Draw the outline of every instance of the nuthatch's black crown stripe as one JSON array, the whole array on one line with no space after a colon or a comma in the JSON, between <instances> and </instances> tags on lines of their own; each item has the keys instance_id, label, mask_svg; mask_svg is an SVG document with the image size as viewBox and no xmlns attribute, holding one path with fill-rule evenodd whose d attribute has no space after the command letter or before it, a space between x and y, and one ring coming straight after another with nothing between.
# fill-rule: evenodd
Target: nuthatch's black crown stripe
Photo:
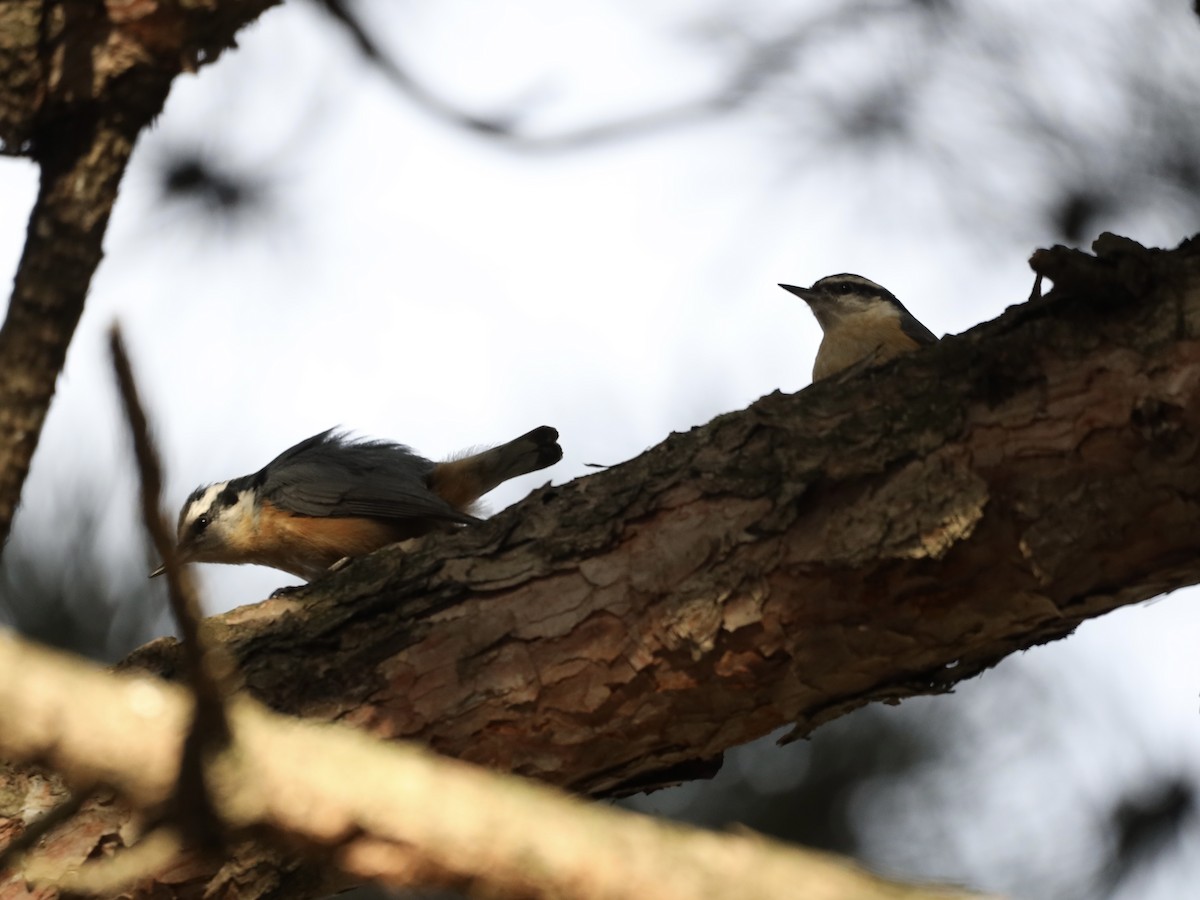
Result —
<instances>
[{"instance_id":1,"label":"nuthatch's black crown stripe","mask_svg":"<svg viewBox=\"0 0 1200 900\"><path fill-rule=\"evenodd\" d=\"M808 288L782 284L784 289L805 300L824 332L813 370L814 380L820 380L859 364L884 361L897 355L937 341L936 336L910 313L894 294L875 282L855 274L844 273L821 278Z\"/></svg>"},{"instance_id":2,"label":"nuthatch's black crown stripe","mask_svg":"<svg viewBox=\"0 0 1200 900\"><path fill-rule=\"evenodd\" d=\"M827 276L814 283L811 290L832 295L852 295L882 299L903 309L902 305L892 292L880 285L864 277L848 273Z\"/></svg>"}]
</instances>

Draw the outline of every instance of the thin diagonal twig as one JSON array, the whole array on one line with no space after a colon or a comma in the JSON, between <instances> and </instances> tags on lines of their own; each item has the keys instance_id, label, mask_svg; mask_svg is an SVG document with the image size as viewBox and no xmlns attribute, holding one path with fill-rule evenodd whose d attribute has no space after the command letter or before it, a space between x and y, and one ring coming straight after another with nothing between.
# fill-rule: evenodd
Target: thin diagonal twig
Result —
<instances>
[{"instance_id":1,"label":"thin diagonal twig","mask_svg":"<svg viewBox=\"0 0 1200 900\"><path fill-rule=\"evenodd\" d=\"M173 538L161 509L162 472L119 327L114 325L110 333L110 346L114 368L135 451L141 486L141 501L144 523L163 562L172 612L180 632L188 680L195 697L193 721L184 745L175 799L179 824L190 836L211 847L220 844L220 824L206 786L204 771L207 758L227 745L231 736L224 702L231 689L232 665L217 648L206 646L202 629L202 610L194 581L178 559Z\"/></svg>"}]
</instances>

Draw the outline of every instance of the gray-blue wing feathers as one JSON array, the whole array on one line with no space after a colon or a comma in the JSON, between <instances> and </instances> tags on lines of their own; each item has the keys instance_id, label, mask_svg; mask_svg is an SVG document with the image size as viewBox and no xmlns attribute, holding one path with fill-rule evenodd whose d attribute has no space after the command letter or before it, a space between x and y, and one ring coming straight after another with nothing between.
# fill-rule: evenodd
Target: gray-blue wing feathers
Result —
<instances>
[{"instance_id":1,"label":"gray-blue wing feathers","mask_svg":"<svg viewBox=\"0 0 1200 900\"><path fill-rule=\"evenodd\" d=\"M403 445L382 441L356 441L331 429L303 441L285 451L252 477L259 485L262 499L298 515L330 517L420 518L469 524L477 519L459 511L431 490L428 478L435 464Z\"/></svg>"}]
</instances>

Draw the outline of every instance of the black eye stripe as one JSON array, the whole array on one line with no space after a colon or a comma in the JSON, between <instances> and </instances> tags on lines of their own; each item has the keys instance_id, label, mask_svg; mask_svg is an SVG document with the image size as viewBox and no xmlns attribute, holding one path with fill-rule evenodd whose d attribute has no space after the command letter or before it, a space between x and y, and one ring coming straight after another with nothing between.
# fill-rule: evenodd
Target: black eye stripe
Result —
<instances>
[{"instance_id":1,"label":"black eye stripe","mask_svg":"<svg viewBox=\"0 0 1200 900\"><path fill-rule=\"evenodd\" d=\"M192 539L204 533L214 520L222 514L222 510L235 506L241 498L241 493L232 483L224 486L214 495L203 512L188 521L189 515L195 511L199 502L213 489L213 485L203 486L193 491L180 513L178 528L181 537L185 530Z\"/></svg>"},{"instance_id":2,"label":"black eye stripe","mask_svg":"<svg viewBox=\"0 0 1200 900\"><path fill-rule=\"evenodd\" d=\"M864 297L880 299L889 302L896 302L895 297L887 289L868 281L851 278L849 279L825 280L823 279L814 284L813 289L822 291L829 295L841 296L858 295Z\"/></svg>"}]
</instances>

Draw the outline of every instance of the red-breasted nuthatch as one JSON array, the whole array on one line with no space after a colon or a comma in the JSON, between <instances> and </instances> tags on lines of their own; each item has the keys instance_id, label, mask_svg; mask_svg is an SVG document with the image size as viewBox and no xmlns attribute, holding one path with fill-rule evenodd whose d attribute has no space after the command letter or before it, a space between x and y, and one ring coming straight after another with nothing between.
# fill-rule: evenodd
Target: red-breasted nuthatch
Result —
<instances>
[{"instance_id":1,"label":"red-breasted nuthatch","mask_svg":"<svg viewBox=\"0 0 1200 900\"><path fill-rule=\"evenodd\" d=\"M889 290L861 276L852 274L839 274L821 278L808 288L782 284L778 286L806 300L823 331L823 338L817 353L812 376L814 381L826 378L863 361L877 363L938 341L937 337L911 314Z\"/></svg>"},{"instance_id":2,"label":"red-breasted nuthatch","mask_svg":"<svg viewBox=\"0 0 1200 900\"><path fill-rule=\"evenodd\" d=\"M177 550L181 562L251 563L278 568L310 581L343 558L361 556L379 548L435 531L480 521L473 513L474 502L504 481L548 467L563 458L557 430L544 425L501 446L437 464L417 455L404 445L383 441L351 439L331 429L309 438L286 450L256 473L198 488L184 502L178 521Z\"/></svg>"}]
</instances>

